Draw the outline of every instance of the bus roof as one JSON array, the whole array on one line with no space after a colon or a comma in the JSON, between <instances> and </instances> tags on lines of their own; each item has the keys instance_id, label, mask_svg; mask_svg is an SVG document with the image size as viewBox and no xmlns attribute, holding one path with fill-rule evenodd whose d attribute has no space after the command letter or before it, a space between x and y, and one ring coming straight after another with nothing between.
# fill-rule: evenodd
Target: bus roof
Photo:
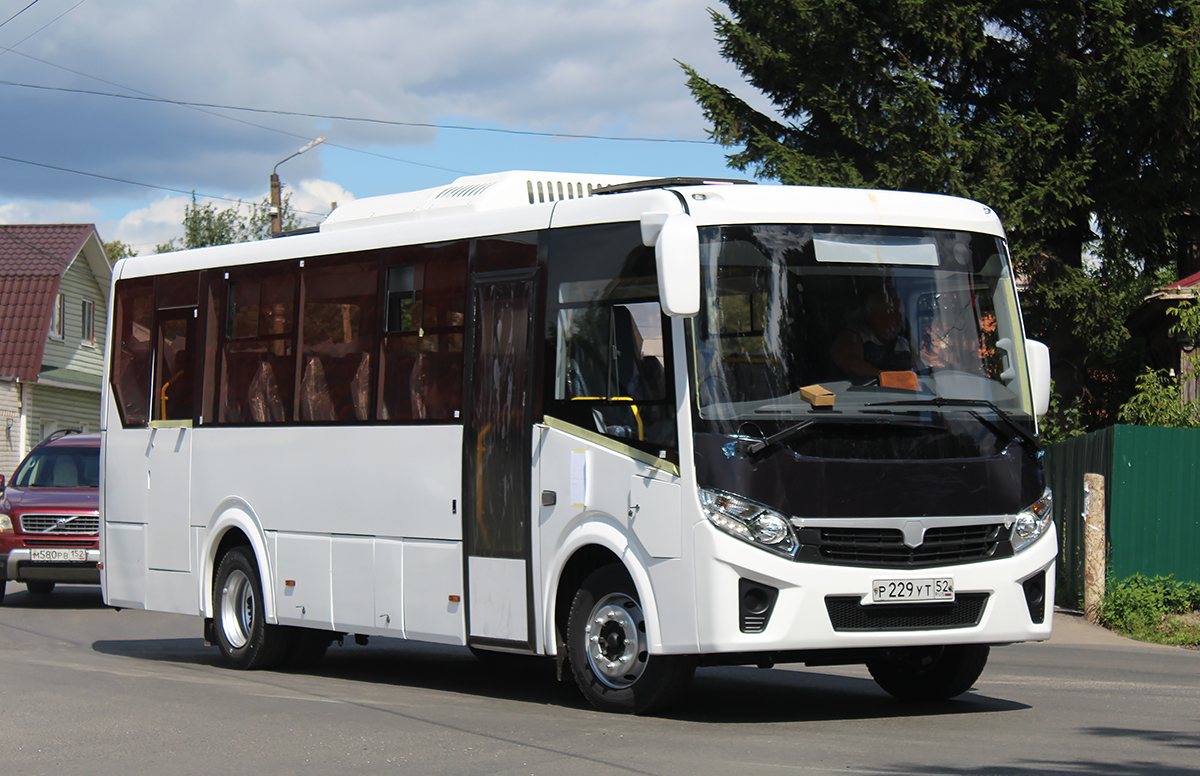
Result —
<instances>
[{"instance_id":1,"label":"bus roof","mask_svg":"<svg viewBox=\"0 0 1200 776\"><path fill-rule=\"evenodd\" d=\"M513 171L459 178L450 184L432 189L360 199L337 208L319 228L323 232L373 225L542 206L554 209L556 226L588 217L595 208L580 201L599 196L632 195L670 188L686 199L689 208L699 224L715 224L784 222L888 224L971 230L1003 236L1003 230L994 211L972 200L939 195L863 189L745 184L751 181L702 178L659 178L571 173Z\"/></svg>"},{"instance_id":2,"label":"bus roof","mask_svg":"<svg viewBox=\"0 0 1200 776\"><path fill-rule=\"evenodd\" d=\"M588 197L599 189L645 180L637 177L627 176L520 171L511 171L493 174L462 177L447 185L424 190L359 199L336 208L321 225L322 231L384 220L393 221L429 217L438 212L448 215L466 212L477 212L543 204Z\"/></svg>"}]
</instances>

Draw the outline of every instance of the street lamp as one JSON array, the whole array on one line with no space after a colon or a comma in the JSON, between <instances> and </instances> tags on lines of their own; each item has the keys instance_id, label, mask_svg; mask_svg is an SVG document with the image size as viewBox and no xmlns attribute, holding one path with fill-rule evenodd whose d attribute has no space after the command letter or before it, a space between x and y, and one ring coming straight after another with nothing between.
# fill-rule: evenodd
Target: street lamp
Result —
<instances>
[{"instance_id":1,"label":"street lamp","mask_svg":"<svg viewBox=\"0 0 1200 776\"><path fill-rule=\"evenodd\" d=\"M270 189L272 213L271 232L273 236L278 236L282 233L281 212L281 188L277 170L280 165L324 142L325 137L321 136L312 141L294 153L274 165L270 179Z\"/></svg>"}]
</instances>

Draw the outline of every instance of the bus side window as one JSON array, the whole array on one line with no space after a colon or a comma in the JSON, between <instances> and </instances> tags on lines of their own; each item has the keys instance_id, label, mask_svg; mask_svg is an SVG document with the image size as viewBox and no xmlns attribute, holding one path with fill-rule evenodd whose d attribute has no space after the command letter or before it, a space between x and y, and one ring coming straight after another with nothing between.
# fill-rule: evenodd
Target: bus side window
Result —
<instances>
[{"instance_id":1,"label":"bus side window","mask_svg":"<svg viewBox=\"0 0 1200 776\"><path fill-rule=\"evenodd\" d=\"M258 269L230 274L226 299L225 327L221 357L221 374L218 395L218 421L222 423L283 423L290 420L295 376L294 330L296 267L294 261L264 271Z\"/></svg>"},{"instance_id":2,"label":"bus side window","mask_svg":"<svg viewBox=\"0 0 1200 776\"><path fill-rule=\"evenodd\" d=\"M113 331L111 377L112 387L123 426L127 427L144 425L148 419L151 389L151 345L150 338L154 304L152 278L118 281L116 285Z\"/></svg>"},{"instance_id":3,"label":"bus side window","mask_svg":"<svg viewBox=\"0 0 1200 776\"><path fill-rule=\"evenodd\" d=\"M671 438L672 432L664 433L661 426L671 413L655 403L667 398L665 359L661 310L657 301L563 309L559 311L559 344L556 362L557 381L555 399L587 403L596 429L608 435L648 442Z\"/></svg>"},{"instance_id":4,"label":"bus side window","mask_svg":"<svg viewBox=\"0 0 1200 776\"><path fill-rule=\"evenodd\" d=\"M392 421L452 421L459 417L462 406L463 343L465 312L468 241L397 249L394 260L401 262L387 267L385 277L385 314L379 398L376 414L377 419Z\"/></svg>"},{"instance_id":5,"label":"bus side window","mask_svg":"<svg viewBox=\"0 0 1200 776\"><path fill-rule=\"evenodd\" d=\"M548 282L547 293L547 345L554 354L553 372L547 367L547 414L672 460L677 458L678 446L670 343L659 299L654 251L642 245L638 223L621 223L554 229L547 233Z\"/></svg>"},{"instance_id":6,"label":"bus side window","mask_svg":"<svg viewBox=\"0 0 1200 776\"><path fill-rule=\"evenodd\" d=\"M302 357L299 415L301 421L334 422L363 422L370 418L371 356L375 348L378 261L323 263L313 261L302 270L304 300L301 353Z\"/></svg>"}]
</instances>

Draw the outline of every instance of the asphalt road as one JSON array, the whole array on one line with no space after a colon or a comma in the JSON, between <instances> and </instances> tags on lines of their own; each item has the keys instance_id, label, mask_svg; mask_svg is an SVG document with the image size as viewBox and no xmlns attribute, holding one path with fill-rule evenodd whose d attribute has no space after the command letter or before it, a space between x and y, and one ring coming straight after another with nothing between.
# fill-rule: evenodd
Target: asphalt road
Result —
<instances>
[{"instance_id":1,"label":"asphalt road","mask_svg":"<svg viewBox=\"0 0 1200 776\"><path fill-rule=\"evenodd\" d=\"M320 669L306 673L232 671L221 667L216 649L203 647L198 618L106 609L95 587L61 587L48 597L33 597L11 582L0 612L0 774L320 774L393 772L419 774L963 774L1098 774L1112 776L1200 773L1200 652L1130 642L1060 612L1052 641L994 649L988 668L972 692L947 704L902 705L878 690L863 668L700 669L684 710L665 719L624 717L593 712L570 685L556 684L550 667L537 661L484 664L463 650L373 639L369 646L334 646Z\"/></svg>"}]
</instances>

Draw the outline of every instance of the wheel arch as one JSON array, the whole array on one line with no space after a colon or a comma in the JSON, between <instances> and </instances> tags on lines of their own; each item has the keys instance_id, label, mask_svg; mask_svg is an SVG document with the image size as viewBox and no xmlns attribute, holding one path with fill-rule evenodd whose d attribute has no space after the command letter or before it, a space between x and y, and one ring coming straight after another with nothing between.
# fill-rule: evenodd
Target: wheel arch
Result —
<instances>
[{"instance_id":1,"label":"wheel arch","mask_svg":"<svg viewBox=\"0 0 1200 776\"><path fill-rule=\"evenodd\" d=\"M554 582L547 586L547 599L545 603L545 621L550 624L545 637L547 654L558 654L563 647L569 612L576 592L589 574L606 565L615 564L622 566L633 582L645 617L648 644L652 650L661 645L658 609L654 596L646 560L623 532L609 522L596 521L580 524L561 546L552 566L549 577Z\"/></svg>"},{"instance_id":2,"label":"wheel arch","mask_svg":"<svg viewBox=\"0 0 1200 776\"><path fill-rule=\"evenodd\" d=\"M263 612L266 622L273 624L276 620L270 557L265 534L255 513L247 503L239 499L231 499L222 503L214 512L205 533L207 538L203 552L201 603L203 617L210 618L214 616L213 587L216 567L221 557L233 547L242 546L249 547L253 554L258 569L263 596Z\"/></svg>"}]
</instances>

